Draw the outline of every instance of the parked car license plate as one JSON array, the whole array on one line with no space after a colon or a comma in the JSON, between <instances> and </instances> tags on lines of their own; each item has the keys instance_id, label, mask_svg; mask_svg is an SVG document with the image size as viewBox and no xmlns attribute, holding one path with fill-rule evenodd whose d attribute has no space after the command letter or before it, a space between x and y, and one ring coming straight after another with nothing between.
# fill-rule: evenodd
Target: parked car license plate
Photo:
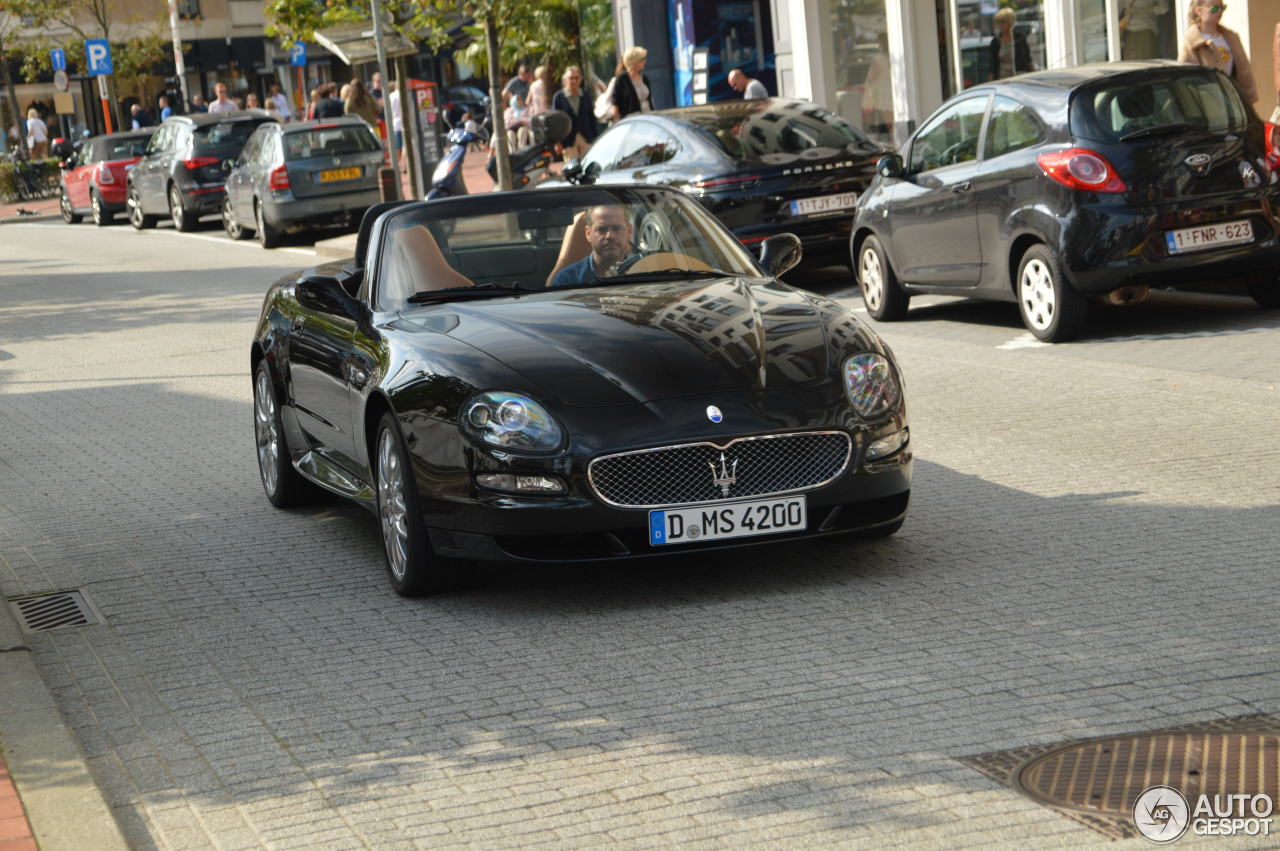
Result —
<instances>
[{"instance_id":1,"label":"parked car license plate","mask_svg":"<svg viewBox=\"0 0 1280 851\"><path fill-rule=\"evenodd\" d=\"M1227 245L1246 243L1254 241L1250 220L1220 223L1170 231L1166 233L1166 244L1170 254L1189 252Z\"/></svg>"},{"instance_id":2,"label":"parked car license plate","mask_svg":"<svg viewBox=\"0 0 1280 851\"><path fill-rule=\"evenodd\" d=\"M655 546L688 543L772 534L806 528L806 498L802 496L787 497L691 508L654 510L649 512L650 544Z\"/></svg>"},{"instance_id":3,"label":"parked car license plate","mask_svg":"<svg viewBox=\"0 0 1280 851\"><path fill-rule=\"evenodd\" d=\"M790 203L791 214L796 216L818 214L847 210L856 206L858 193L853 192L793 200Z\"/></svg>"},{"instance_id":4,"label":"parked car license plate","mask_svg":"<svg viewBox=\"0 0 1280 851\"><path fill-rule=\"evenodd\" d=\"M336 169L321 171L319 177L320 182L329 182L359 178L361 175L361 169L357 167Z\"/></svg>"}]
</instances>

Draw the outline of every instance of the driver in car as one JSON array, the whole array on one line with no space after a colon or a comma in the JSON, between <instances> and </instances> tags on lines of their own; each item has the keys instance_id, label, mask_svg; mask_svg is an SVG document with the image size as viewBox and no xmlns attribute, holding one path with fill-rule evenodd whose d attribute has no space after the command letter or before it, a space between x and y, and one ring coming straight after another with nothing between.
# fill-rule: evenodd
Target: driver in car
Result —
<instances>
[{"instance_id":1,"label":"driver in car","mask_svg":"<svg viewBox=\"0 0 1280 851\"><path fill-rule=\"evenodd\" d=\"M616 268L625 260L632 256L632 227L623 207L616 205L597 205L586 210L586 237L592 251L584 258L559 270L551 283L555 287L594 282L618 273Z\"/></svg>"}]
</instances>

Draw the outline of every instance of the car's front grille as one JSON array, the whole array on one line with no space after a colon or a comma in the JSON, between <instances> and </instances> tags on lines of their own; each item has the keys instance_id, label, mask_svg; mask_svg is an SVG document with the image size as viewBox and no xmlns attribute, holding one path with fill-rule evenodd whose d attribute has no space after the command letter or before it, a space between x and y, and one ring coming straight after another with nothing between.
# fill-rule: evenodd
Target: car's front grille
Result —
<instances>
[{"instance_id":1,"label":"car's front grille","mask_svg":"<svg viewBox=\"0 0 1280 851\"><path fill-rule=\"evenodd\" d=\"M614 454L593 459L588 468L589 482L599 498L610 505L639 508L704 503L801 491L827 484L842 474L849 463L853 445L848 434L839 430L739 438L721 446L708 441Z\"/></svg>"}]
</instances>

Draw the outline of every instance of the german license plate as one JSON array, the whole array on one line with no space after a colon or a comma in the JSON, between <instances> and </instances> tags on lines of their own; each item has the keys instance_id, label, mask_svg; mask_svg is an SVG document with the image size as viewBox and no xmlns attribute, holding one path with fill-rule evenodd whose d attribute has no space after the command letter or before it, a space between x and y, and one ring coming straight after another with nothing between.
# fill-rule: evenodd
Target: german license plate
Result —
<instances>
[{"instance_id":1,"label":"german license plate","mask_svg":"<svg viewBox=\"0 0 1280 851\"><path fill-rule=\"evenodd\" d=\"M806 499L803 495L693 508L653 510L649 512L650 544L656 546L766 535L806 529Z\"/></svg>"},{"instance_id":2,"label":"german license plate","mask_svg":"<svg viewBox=\"0 0 1280 851\"><path fill-rule=\"evenodd\" d=\"M1250 221L1245 220L1187 228L1166 232L1165 238L1167 247L1170 254L1191 252L1221 246L1253 242L1252 230Z\"/></svg>"},{"instance_id":3,"label":"german license plate","mask_svg":"<svg viewBox=\"0 0 1280 851\"><path fill-rule=\"evenodd\" d=\"M320 182L331 182L343 180L355 179L361 177L361 169L357 167L336 169L321 171L319 175Z\"/></svg>"},{"instance_id":4,"label":"german license plate","mask_svg":"<svg viewBox=\"0 0 1280 851\"><path fill-rule=\"evenodd\" d=\"M856 192L838 194L794 200L790 202L791 215L795 216L819 214L835 212L851 209L856 206L858 196Z\"/></svg>"}]
</instances>

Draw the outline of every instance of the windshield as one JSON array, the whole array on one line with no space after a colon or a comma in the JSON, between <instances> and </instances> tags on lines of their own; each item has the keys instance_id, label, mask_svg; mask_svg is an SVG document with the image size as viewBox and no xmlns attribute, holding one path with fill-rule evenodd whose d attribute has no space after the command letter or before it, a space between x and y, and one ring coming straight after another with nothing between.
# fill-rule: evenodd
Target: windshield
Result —
<instances>
[{"instance_id":1,"label":"windshield","mask_svg":"<svg viewBox=\"0 0 1280 851\"><path fill-rule=\"evenodd\" d=\"M582 287L607 287L636 283L729 275L760 276L756 261L729 232L692 200L675 191L658 189L553 189L496 197L468 197L415 205L391 213L380 255L378 309L396 311L411 303Z\"/></svg>"},{"instance_id":2,"label":"windshield","mask_svg":"<svg viewBox=\"0 0 1280 851\"><path fill-rule=\"evenodd\" d=\"M1143 76L1141 80L1129 79L1082 91L1073 98L1071 105L1071 125L1074 136L1107 143L1147 135L1158 135L1161 130L1203 132L1222 134L1241 132L1247 125L1248 117L1238 92L1221 73L1192 69L1172 74Z\"/></svg>"}]
</instances>

